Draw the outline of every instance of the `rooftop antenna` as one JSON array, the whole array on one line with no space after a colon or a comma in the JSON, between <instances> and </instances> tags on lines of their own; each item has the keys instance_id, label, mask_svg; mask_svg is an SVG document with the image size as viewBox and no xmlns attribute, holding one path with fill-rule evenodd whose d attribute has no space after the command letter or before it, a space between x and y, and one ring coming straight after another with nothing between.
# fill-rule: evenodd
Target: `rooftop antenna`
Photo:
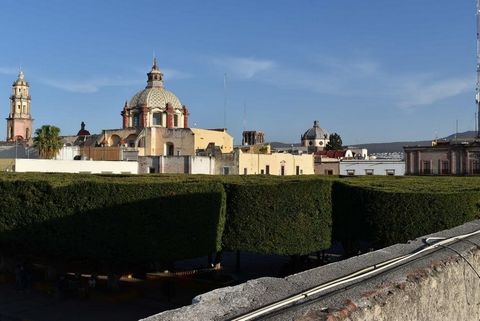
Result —
<instances>
[{"instance_id":1,"label":"rooftop antenna","mask_svg":"<svg viewBox=\"0 0 480 321\"><path fill-rule=\"evenodd\" d=\"M244 102L244 106L243 119L243 131L246 131L246 119L247 115L246 108L246 102Z\"/></svg>"},{"instance_id":2,"label":"rooftop antenna","mask_svg":"<svg viewBox=\"0 0 480 321\"><path fill-rule=\"evenodd\" d=\"M458 118L456 121L456 125L455 138L455 142L457 142L458 127Z\"/></svg>"},{"instance_id":3,"label":"rooftop antenna","mask_svg":"<svg viewBox=\"0 0 480 321\"><path fill-rule=\"evenodd\" d=\"M228 74L224 73L224 126L222 126L226 129L227 128L226 123L227 114L226 116L227 103L227 75Z\"/></svg>"},{"instance_id":4,"label":"rooftop antenna","mask_svg":"<svg viewBox=\"0 0 480 321\"><path fill-rule=\"evenodd\" d=\"M475 132L478 132L478 127L477 116L477 112L475 112L474 120L475 124Z\"/></svg>"},{"instance_id":5,"label":"rooftop antenna","mask_svg":"<svg viewBox=\"0 0 480 321\"><path fill-rule=\"evenodd\" d=\"M480 138L480 0L477 0L476 14L477 32L477 72L476 91L476 95L477 115L477 121L478 125L476 129L476 138Z\"/></svg>"}]
</instances>

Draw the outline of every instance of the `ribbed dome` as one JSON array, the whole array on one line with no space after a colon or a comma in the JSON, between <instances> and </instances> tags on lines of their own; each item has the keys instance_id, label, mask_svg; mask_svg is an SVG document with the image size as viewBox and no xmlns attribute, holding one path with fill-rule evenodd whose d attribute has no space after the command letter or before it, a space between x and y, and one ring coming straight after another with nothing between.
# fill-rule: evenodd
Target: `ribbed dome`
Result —
<instances>
[{"instance_id":1,"label":"ribbed dome","mask_svg":"<svg viewBox=\"0 0 480 321\"><path fill-rule=\"evenodd\" d=\"M129 106L131 108L140 107L144 105L151 108L160 108L164 109L167 103L170 103L174 109L182 109L182 105L179 99L171 92L162 87L148 87L136 93L130 101Z\"/></svg>"},{"instance_id":2,"label":"ribbed dome","mask_svg":"<svg viewBox=\"0 0 480 321\"><path fill-rule=\"evenodd\" d=\"M328 132L327 132L319 126L319 121L314 121L314 126L306 131L302 137L303 140L307 140L324 139L328 139Z\"/></svg>"}]
</instances>

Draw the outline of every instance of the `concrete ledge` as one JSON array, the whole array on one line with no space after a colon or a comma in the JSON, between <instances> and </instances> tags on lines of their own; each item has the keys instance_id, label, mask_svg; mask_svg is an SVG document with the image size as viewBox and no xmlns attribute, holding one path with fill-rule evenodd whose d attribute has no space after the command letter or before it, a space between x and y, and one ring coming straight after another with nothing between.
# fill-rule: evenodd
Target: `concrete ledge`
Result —
<instances>
[{"instance_id":1,"label":"concrete ledge","mask_svg":"<svg viewBox=\"0 0 480 321\"><path fill-rule=\"evenodd\" d=\"M461 241L451 245L451 249L445 248L396 268L348 286L347 288L340 287L265 317L261 320L329 321L344 320L354 321L373 320L429 320L480 320L480 280L468 263L480 273L480 236L476 235L465 241ZM226 320L318 285L392 258L413 252L424 245L423 241L426 237L433 236L449 237L468 233L480 229L480 221L477 220L452 229L419 238L407 244L399 244L373 252L310 270L283 278L262 278L246 282L237 286L218 289L193 298L192 305L165 312L143 319L147 321Z\"/></svg>"}]
</instances>

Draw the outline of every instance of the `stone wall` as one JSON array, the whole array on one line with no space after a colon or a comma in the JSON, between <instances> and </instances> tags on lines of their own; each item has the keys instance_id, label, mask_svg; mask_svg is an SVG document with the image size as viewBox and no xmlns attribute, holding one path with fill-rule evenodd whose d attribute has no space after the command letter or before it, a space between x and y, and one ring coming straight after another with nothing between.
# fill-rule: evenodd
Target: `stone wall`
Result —
<instances>
[{"instance_id":1,"label":"stone wall","mask_svg":"<svg viewBox=\"0 0 480 321\"><path fill-rule=\"evenodd\" d=\"M476 273L480 268L480 233L470 238L439 249L395 268L355 283L339 286L319 295L301 301L295 305L266 316L261 320L328 321L365 321L369 320L384 321L431 321L450 320L475 321L480 320L480 279ZM313 287L352 273L359 270L402 255L411 253L425 246L425 236L407 244L400 244L283 278L263 278L246 282L237 286L218 289L194 298L192 305L169 311L144 319L148 321L185 320L227 320L269 303L274 302ZM448 237L468 233L480 229L480 221L474 221L458 227L430 235Z\"/></svg>"}]
</instances>

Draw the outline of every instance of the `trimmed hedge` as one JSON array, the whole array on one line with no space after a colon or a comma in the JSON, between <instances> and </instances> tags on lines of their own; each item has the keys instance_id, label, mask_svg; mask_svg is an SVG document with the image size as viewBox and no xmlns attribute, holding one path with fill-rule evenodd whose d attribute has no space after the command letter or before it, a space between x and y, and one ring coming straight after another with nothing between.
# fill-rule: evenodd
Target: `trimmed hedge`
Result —
<instances>
[{"instance_id":1,"label":"trimmed hedge","mask_svg":"<svg viewBox=\"0 0 480 321\"><path fill-rule=\"evenodd\" d=\"M310 176L296 177L243 176L161 175L89 175L16 173L0 175L0 248L2 252L43 256L52 258L105 260L114 263L131 263L164 262L200 256L223 249L282 255L305 254L330 247L331 238L349 243L365 241L378 248L458 225L479 217L480 199L480 178L438 177L401 177L331 178Z\"/></svg>"},{"instance_id":2,"label":"trimmed hedge","mask_svg":"<svg viewBox=\"0 0 480 321\"><path fill-rule=\"evenodd\" d=\"M298 180L274 178L266 178L261 176L256 179L225 183L227 194L227 220L223 240L225 249L249 251L260 253L284 255L305 254L328 248L331 241L331 182L317 179L304 179Z\"/></svg>"},{"instance_id":3,"label":"trimmed hedge","mask_svg":"<svg viewBox=\"0 0 480 321\"><path fill-rule=\"evenodd\" d=\"M423 235L450 228L478 218L479 214L480 195L477 185L466 184L472 182L461 178L448 179L436 178L417 178L392 178L346 179L335 182L332 189L333 217L333 237L347 244L357 243L361 241L369 242L372 247L378 248L407 241ZM456 188L451 188L453 183Z\"/></svg>"},{"instance_id":4,"label":"trimmed hedge","mask_svg":"<svg viewBox=\"0 0 480 321\"><path fill-rule=\"evenodd\" d=\"M118 263L163 262L186 258L201 256L220 250L225 218L225 193L222 185L211 181L199 182L192 182L169 179L165 181L138 178L130 176L116 178L96 176L52 175L36 175L29 176L7 176L0 180L0 188L3 196L0 200L0 244L3 252L7 250L14 254L25 254L49 257L98 259Z\"/></svg>"}]
</instances>

